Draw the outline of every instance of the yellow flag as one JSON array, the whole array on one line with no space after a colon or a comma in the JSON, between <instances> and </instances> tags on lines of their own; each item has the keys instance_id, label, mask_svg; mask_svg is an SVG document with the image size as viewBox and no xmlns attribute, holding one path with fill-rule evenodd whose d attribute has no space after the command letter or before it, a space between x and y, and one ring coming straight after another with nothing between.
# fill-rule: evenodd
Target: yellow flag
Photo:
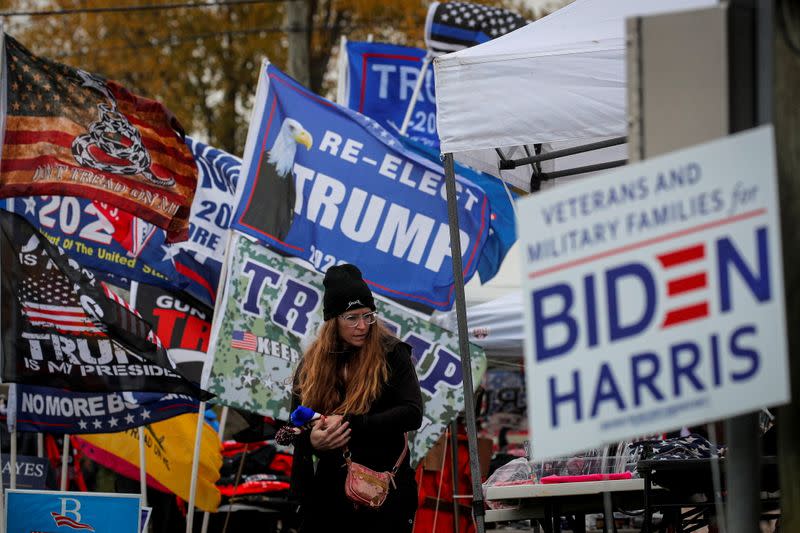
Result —
<instances>
[{"instance_id":1,"label":"yellow flag","mask_svg":"<svg viewBox=\"0 0 800 533\"><path fill-rule=\"evenodd\" d=\"M197 413L189 413L144 426L145 448L145 461L148 485L159 490L171 492L185 500L189 500L191 473L197 418ZM105 434L88 434L81 436L78 440L82 450L87 456L102 465L132 479L139 479L139 446L138 427L121 432ZM215 484L219 477L222 459L218 436L208 424L204 422L202 431L196 495L196 507L204 511L215 512L221 496Z\"/></svg>"}]
</instances>

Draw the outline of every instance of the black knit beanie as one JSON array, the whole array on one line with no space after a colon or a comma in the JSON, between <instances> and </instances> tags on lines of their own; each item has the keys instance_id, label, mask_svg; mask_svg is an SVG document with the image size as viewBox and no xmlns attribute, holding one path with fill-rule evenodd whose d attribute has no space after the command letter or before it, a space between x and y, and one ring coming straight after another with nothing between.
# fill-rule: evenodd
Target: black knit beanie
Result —
<instances>
[{"instance_id":1,"label":"black knit beanie","mask_svg":"<svg viewBox=\"0 0 800 533\"><path fill-rule=\"evenodd\" d=\"M325 322L351 309L366 307L376 310L372 293L363 278L361 272L355 265L349 264L330 267L326 272L323 282L325 289L323 301L323 315Z\"/></svg>"}]
</instances>

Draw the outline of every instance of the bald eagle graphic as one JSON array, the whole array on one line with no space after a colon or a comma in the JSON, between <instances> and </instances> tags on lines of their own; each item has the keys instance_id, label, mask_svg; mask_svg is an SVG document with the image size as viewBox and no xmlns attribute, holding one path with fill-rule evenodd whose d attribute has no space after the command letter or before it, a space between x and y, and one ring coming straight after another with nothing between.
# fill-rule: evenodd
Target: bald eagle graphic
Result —
<instances>
[{"instance_id":1,"label":"bald eagle graphic","mask_svg":"<svg viewBox=\"0 0 800 533\"><path fill-rule=\"evenodd\" d=\"M255 201L250 204L243 218L243 222L260 229L277 240L283 241L288 233L292 223L296 193L295 179L292 171L298 144L302 145L307 149L311 149L313 142L311 134L295 119L285 118L271 149L267 153L267 159L261 163L253 197Z\"/></svg>"}]
</instances>

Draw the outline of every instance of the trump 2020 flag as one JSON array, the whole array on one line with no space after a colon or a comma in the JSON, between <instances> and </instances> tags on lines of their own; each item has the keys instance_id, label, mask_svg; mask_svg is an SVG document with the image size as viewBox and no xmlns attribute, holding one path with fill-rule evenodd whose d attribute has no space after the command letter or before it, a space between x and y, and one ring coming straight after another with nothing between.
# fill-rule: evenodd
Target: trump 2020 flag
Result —
<instances>
[{"instance_id":1,"label":"trump 2020 flag","mask_svg":"<svg viewBox=\"0 0 800 533\"><path fill-rule=\"evenodd\" d=\"M305 259L322 273L335 264L346 262L358 265L373 290L392 297L416 302L438 309L449 309L453 301L453 278L449 223L444 178L440 167L406 149L376 121L314 95L270 64L263 65L242 168L246 181L232 226L284 252ZM484 190L460 177L457 182L461 242L465 279L472 277L489 229L490 206Z\"/></svg>"},{"instance_id":2,"label":"trump 2020 flag","mask_svg":"<svg viewBox=\"0 0 800 533\"><path fill-rule=\"evenodd\" d=\"M188 217L197 180L197 170L191 154L178 133L181 129L176 119L161 103L135 95L119 84L90 73L35 56L10 36L4 35L4 82L7 93L7 112L0 165L0 197L25 196L48 194L80 196L114 205L166 230L170 241L184 240L188 234Z\"/></svg>"},{"instance_id":3,"label":"trump 2020 flag","mask_svg":"<svg viewBox=\"0 0 800 533\"><path fill-rule=\"evenodd\" d=\"M347 107L372 118L389 131L399 134L420 75L427 51L417 48L384 43L348 41L346 45L347 68L343 71L345 75L340 77L339 83L344 85L345 100ZM436 109L434 67L429 64L410 118L405 135L415 141L438 150L439 142L436 126Z\"/></svg>"},{"instance_id":4,"label":"trump 2020 flag","mask_svg":"<svg viewBox=\"0 0 800 533\"><path fill-rule=\"evenodd\" d=\"M43 237L23 217L0 210L0 264L3 270L0 285L0 331L2 335L2 381L59 387L85 392L134 391L173 392L207 399L208 395L176 371L164 348L154 334L149 324L98 282L94 276Z\"/></svg>"}]
</instances>

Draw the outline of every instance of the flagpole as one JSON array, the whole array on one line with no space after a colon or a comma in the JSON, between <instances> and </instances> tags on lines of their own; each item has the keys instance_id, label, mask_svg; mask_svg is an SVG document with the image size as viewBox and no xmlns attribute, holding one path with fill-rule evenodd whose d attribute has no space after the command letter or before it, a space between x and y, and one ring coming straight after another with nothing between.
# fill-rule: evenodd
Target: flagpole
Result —
<instances>
[{"instance_id":1,"label":"flagpole","mask_svg":"<svg viewBox=\"0 0 800 533\"><path fill-rule=\"evenodd\" d=\"M200 407L197 419L197 431L194 444L194 455L192 459L192 484L189 491L189 510L186 516L186 533L192 533L192 525L194 510L194 499L197 488L197 468L200 461L200 433L203 429L203 421L206 409L206 402L200 402ZM211 332L215 331L214 327L223 306L225 283L228 277L228 257L231 251L231 242L234 236L233 230L228 227L228 236L225 243L225 252L222 257L222 267L219 274L219 281L217 285L217 292L214 298L214 313L211 318ZM223 407L222 418L220 425L220 440L224 429L224 424L228 416L228 407ZM203 514L203 526L207 524L206 515ZM203 378L207 375L203 367ZM207 385L202 382L201 386Z\"/></svg>"},{"instance_id":2,"label":"flagpole","mask_svg":"<svg viewBox=\"0 0 800 533\"><path fill-rule=\"evenodd\" d=\"M224 433L228 415L228 405L222 407L220 418L219 431L219 439L221 443L224 441ZM207 533L207 529L209 524L210 514L207 510L204 514L203 521L201 529L201 533Z\"/></svg>"},{"instance_id":3,"label":"flagpole","mask_svg":"<svg viewBox=\"0 0 800 533\"><path fill-rule=\"evenodd\" d=\"M67 491L67 476L68 472L67 468L68 464L69 444L69 434L64 434L63 436L62 459L61 472L60 491Z\"/></svg>"},{"instance_id":4,"label":"flagpole","mask_svg":"<svg viewBox=\"0 0 800 533\"><path fill-rule=\"evenodd\" d=\"M415 107L429 66L433 58L432 54L429 52L425 57L413 92L407 108L405 116L399 134L405 136Z\"/></svg>"},{"instance_id":5,"label":"flagpole","mask_svg":"<svg viewBox=\"0 0 800 533\"><path fill-rule=\"evenodd\" d=\"M17 451L17 432L15 428L10 435L10 489L16 489L16 473Z\"/></svg>"},{"instance_id":6,"label":"flagpole","mask_svg":"<svg viewBox=\"0 0 800 533\"><path fill-rule=\"evenodd\" d=\"M7 407L7 424L10 434L10 455L9 459L10 469L10 478L9 485L10 489L16 489L17 441L17 387L16 383L11 383L8 390Z\"/></svg>"},{"instance_id":7,"label":"flagpole","mask_svg":"<svg viewBox=\"0 0 800 533\"><path fill-rule=\"evenodd\" d=\"M37 456L40 458L44 457L44 434L40 432L37 432Z\"/></svg>"},{"instance_id":8,"label":"flagpole","mask_svg":"<svg viewBox=\"0 0 800 533\"><path fill-rule=\"evenodd\" d=\"M145 446L143 426L138 426L139 450L139 466L140 480L141 504L143 507L147 507L147 489L146 474L145 451Z\"/></svg>"},{"instance_id":9,"label":"flagpole","mask_svg":"<svg viewBox=\"0 0 800 533\"><path fill-rule=\"evenodd\" d=\"M204 421L204 417L206 402L201 400L198 411L198 416L194 447L194 451L192 463L192 472L190 486L190 496L188 506L186 521L186 533L192 533L192 528L193 522L198 472L200 451L202 430Z\"/></svg>"}]
</instances>

